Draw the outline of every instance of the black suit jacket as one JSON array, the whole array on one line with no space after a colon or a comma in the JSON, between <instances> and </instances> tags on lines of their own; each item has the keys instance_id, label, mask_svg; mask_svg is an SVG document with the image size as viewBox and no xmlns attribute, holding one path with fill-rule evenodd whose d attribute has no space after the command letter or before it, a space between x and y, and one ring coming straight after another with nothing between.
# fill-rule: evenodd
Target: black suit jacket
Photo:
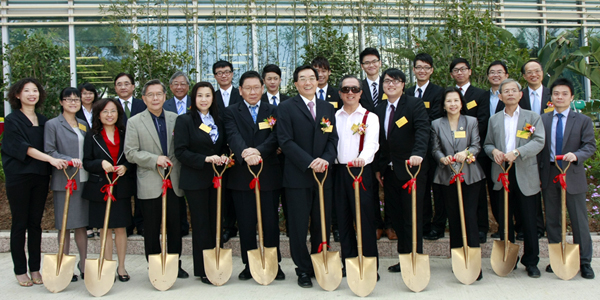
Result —
<instances>
[{"instance_id":1,"label":"black suit jacket","mask_svg":"<svg viewBox=\"0 0 600 300\"><path fill-rule=\"evenodd\" d=\"M425 91L421 99L425 105L429 118L430 122L442 116L441 111L441 98L444 91L442 87L429 82ZM416 97L415 92L416 85L405 89L407 95L409 96Z\"/></svg>"},{"instance_id":2,"label":"black suit jacket","mask_svg":"<svg viewBox=\"0 0 600 300\"><path fill-rule=\"evenodd\" d=\"M519 103L519 106L524 109L531 110L531 105L530 100L529 89L530 88L526 87L522 90L523 94L523 95ZM541 111L535 113L541 114L540 115L544 113L544 111L547 107L547 103L552 100L551 99L551 93L550 89L549 89L544 86L543 89L542 94Z\"/></svg>"},{"instance_id":3,"label":"black suit jacket","mask_svg":"<svg viewBox=\"0 0 600 300\"><path fill-rule=\"evenodd\" d=\"M84 112L83 113L83 108L82 106L80 110L76 112L75 116L80 119L86 121L86 124L87 123L89 128L91 129L93 124L87 122L87 118L86 119Z\"/></svg>"},{"instance_id":4,"label":"black suit jacket","mask_svg":"<svg viewBox=\"0 0 600 300\"><path fill-rule=\"evenodd\" d=\"M276 108L275 106L265 103L260 104L257 117L257 124L253 121L249 110L247 106L243 101L229 106L225 111L225 117L224 121L227 134L227 140L230 148L237 158L236 163L229 171L229 175L227 181L227 187L234 190L251 191L249 184L254 177L250 174L248 167L242 156L243 150L250 147L255 148L261 153L261 157L263 161L263 168L259 177L261 190L269 191L273 190L280 189L282 181L280 163L277 157L276 151L278 147L276 127L271 130L270 128L260 129L258 123L264 122L263 120L271 116L277 119ZM251 167L255 173L259 170L259 166Z\"/></svg>"},{"instance_id":5,"label":"black suit jacket","mask_svg":"<svg viewBox=\"0 0 600 300\"><path fill-rule=\"evenodd\" d=\"M385 117L387 108L390 103L386 101L385 104L377 107L375 112L378 116L380 121L380 135L379 139L380 147L379 152L378 171L383 172L391 161L393 165L393 170L399 180L409 180L411 176L407 173L404 162L414 155L422 157L423 159L421 170L425 171L428 167L426 156L428 148L430 133L430 122L425 107L420 99L403 94L398 102L394 117L391 131L387 139L385 133L388 127L385 123ZM399 127L394 123L404 117L408 120L403 126Z\"/></svg>"},{"instance_id":6,"label":"black suit jacket","mask_svg":"<svg viewBox=\"0 0 600 300\"><path fill-rule=\"evenodd\" d=\"M482 107L487 107L486 111L485 109L485 119L482 120L484 121L479 123L480 140L485 141L487 133L487 130L489 119L491 116L489 109L490 109L490 101L491 93L489 89L482 94L481 101ZM504 103L500 100L499 100L495 110L494 114L502 111L505 107ZM484 151L481 151L478 156L481 157L487 157ZM481 110L482 114L484 111Z\"/></svg>"},{"instance_id":7,"label":"black suit jacket","mask_svg":"<svg viewBox=\"0 0 600 300\"><path fill-rule=\"evenodd\" d=\"M375 107L373 101L372 92L371 88L368 83L367 79L363 79L361 84L362 86L362 93L360 101L360 103L363 107L369 111L373 112L375 111ZM378 107L382 102L382 98L384 93L382 88L383 84L383 79L380 75L380 79L378 87L379 88L378 99Z\"/></svg>"},{"instance_id":8,"label":"black suit jacket","mask_svg":"<svg viewBox=\"0 0 600 300\"><path fill-rule=\"evenodd\" d=\"M91 130L86 134L84 142L84 149L83 166L85 170L89 172L89 178L85 185L82 198L92 201L103 201L105 194L101 192L101 188L108 183L103 167L101 162L105 160L114 165L124 165L127 169L125 175L119 178L113 189L113 194L118 198L129 198L135 195L136 187L136 183L135 170L132 165L126 159L123 150L125 139L125 131L119 131L120 145L117 162L115 163L101 134L93 134ZM112 174L108 174L112 179Z\"/></svg>"},{"instance_id":9,"label":"black suit jacket","mask_svg":"<svg viewBox=\"0 0 600 300\"><path fill-rule=\"evenodd\" d=\"M174 97L170 98L171 99L166 100L163 106L163 109L167 111L172 111L170 112L178 113L177 110L177 106ZM186 113L191 106L191 98L189 95L186 100L187 104L186 105Z\"/></svg>"},{"instance_id":10,"label":"black suit jacket","mask_svg":"<svg viewBox=\"0 0 600 300\"><path fill-rule=\"evenodd\" d=\"M146 109L146 106L142 99L132 98L132 106L130 113L130 117L132 117ZM128 119L126 115L124 113L123 117L123 121L125 126L127 125L127 121ZM120 104L120 101L118 97L117 100ZM123 110L125 110L123 106Z\"/></svg>"},{"instance_id":11,"label":"black suit jacket","mask_svg":"<svg viewBox=\"0 0 600 300\"><path fill-rule=\"evenodd\" d=\"M471 116L477 118L478 122L479 133L480 137L485 137L487 130L487 126L489 119L489 101L482 101L485 93L485 90L476 87L471 84L467 90L464 95L464 99L467 106L465 109L467 111L466 115ZM475 106L471 106L475 104Z\"/></svg>"},{"instance_id":12,"label":"black suit jacket","mask_svg":"<svg viewBox=\"0 0 600 300\"><path fill-rule=\"evenodd\" d=\"M337 156L337 148L338 138L335 120L335 110L331 104L321 100L316 100L316 119L314 120L301 96L297 95L281 104L278 108L277 135L279 144L285 156L285 163L283 175L283 186L291 188L308 188L317 186L311 170L309 166L314 159L321 158L328 161L331 167ZM333 127L331 132L327 133L322 131L320 123L323 117L328 119ZM326 187L331 188L334 180L329 179L324 182Z\"/></svg>"},{"instance_id":13,"label":"black suit jacket","mask_svg":"<svg viewBox=\"0 0 600 300\"><path fill-rule=\"evenodd\" d=\"M243 102L243 100L240 94L239 93L239 88L234 86L233 87L231 93L229 102L229 106L230 106L239 102ZM219 87L217 87L215 91L215 98L219 107L220 116L222 117L224 116L223 112L225 111L225 107L222 96L221 91Z\"/></svg>"},{"instance_id":14,"label":"black suit jacket","mask_svg":"<svg viewBox=\"0 0 600 300\"><path fill-rule=\"evenodd\" d=\"M185 190L194 190L211 188L214 172L211 164L204 162L207 156L227 154L226 139L223 123L219 121L217 124L219 136L214 144L209 134L199 128L202 123L202 120L197 112L188 112L177 117L175 125L174 134L175 155L181 164L179 187Z\"/></svg>"},{"instance_id":15,"label":"black suit jacket","mask_svg":"<svg viewBox=\"0 0 600 300\"><path fill-rule=\"evenodd\" d=\"M267 97L267 93L264 93L261 97L261 104L263 103L270 104L269 99ZM280 98L282 99L279 99L280 103L290 98L289 96L280 92Z\"/></svg>"},{"instance_id":16,"label":"black suit jacket","mask_svg":"<svg viewBox=\"0 0 600 300\"><path fill-rule=\"evenodd\" d=\"M325 97L325 101L329 103L333 106L336 111L342 107L343 103L340 97L339 98L339 93L338 89L335 88L330 85L328 85ZM316 94L316 98L319 99L319 89L321 89L317 87Z\"/></svg>"}]
</instances>

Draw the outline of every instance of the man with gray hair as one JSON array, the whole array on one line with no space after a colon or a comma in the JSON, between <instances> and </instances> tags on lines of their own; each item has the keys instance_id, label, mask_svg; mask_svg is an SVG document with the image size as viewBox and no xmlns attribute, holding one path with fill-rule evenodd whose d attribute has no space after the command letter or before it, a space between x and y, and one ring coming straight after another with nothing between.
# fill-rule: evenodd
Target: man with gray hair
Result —
<instances>
[{"instance_id":1,"label":"man with gray hair","mask_svg":"<svg viewBox=\"0 0 600 300\"><path fill-rule=\"evenodd\" d=\"M179 205L180 198L183 197L183 190L179 189L180 164L174 154L174 148L173 131L177 114L164 110L163 105L166 98L166 86L158 80L154 79L147 82L142 89L142 97L147 109L129 119L125 139L124 152L128 161L137 165L137 194L144 219L144 242L146 258L151 254L157 254L161 252L161 247L159 242L162 214L162 202L163 184L161 176L157 172L157 165L166 176L166 169L170 166L172 170L170 177L172 189L166 188L167 202L166 206L167 248L168 253L176 253L181 255L182 241L180 228ZM186 278L190 276L181 268L181 261L180 259L178 278Z\"/></svg>"}]
</instances>

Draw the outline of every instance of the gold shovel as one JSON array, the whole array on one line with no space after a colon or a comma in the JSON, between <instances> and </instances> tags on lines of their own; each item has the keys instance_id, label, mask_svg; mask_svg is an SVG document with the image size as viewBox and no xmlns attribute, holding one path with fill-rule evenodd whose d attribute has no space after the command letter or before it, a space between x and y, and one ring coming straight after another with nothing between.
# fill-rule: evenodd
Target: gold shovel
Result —
<instances>
[{"instance_id":1,"label":"gold shovel","mask_svg":"<svg viewBox=\"0 0 600 300\"><path fill-rule=\"evenodd\" d=\"M108 228L108 223L110 218L111 204L115 199L113 193L113 187L119 176L118 176L112 181L106 172L108 184L103 187L102 190L107 192L105 197L106 205L105 217L104 222L101 240L101 247L99 257L98 259L86 259L85 264L85 268L87 275L84 280L88 292L94 296L99 297L105 295L113 287L116 270L116 261L104 259ZM114 169L115 173L117 169L115 165Z\"/></svg>"},{"instance_id":2,"label":"gold shovel","mask_svg":"<svg viewBox=\"0 0 600 300\"><path fill-rule=\"evenodd\" d=\"M313 169L314 177L318 184L319 188L320 211L322 243L319 249L323 249L318 253L311 254L311 259L316 279L319 284L324 290L331 291L335 290L340 284L342 280L342 265L339 251L330 252L326 251L328 247L327 242L324 198L323 185L327 177L328 169L325 169L325 173L322 181L319 181L316 174ZM313 222L317 220L310 220Z\"/></svg>"},{"instance_id":3,"label":"gold shovel","mask_svg":"<svg viewBox=\"0 0 600 300\"><path fill-rule=\"evenodd\" d=\"M213 249L207 249L203 250L204 266L205 272L207 277L212 284L218 286L224 285L230 278L232 273L232 249L221 249L220 243L221 241L221 205L222 183L222 177L227 167L226 165L221 172L218 172L214 163L213 165L213 169L216 175L213 179L214 187L217 188L217 200L216 233L216 247Z\"/></svg>"},{"instance_id":4,"label":"gold shovel","mask_svg":"<svg viewBox=\"0 0 600 300\"><path fill-rule=\"evenodd\" d=\"M256 197L257 221L259 240L259 249L247 250L248 262L250 268L251 274L255 281L262 285L268 285L275 279L278 270L277 247L272 247L266 248L264 245L261 204L260 193L260 185L258 177L262 171L263 165L262 159L260 162L260 170L255 174L252 170L250 165L247 166L254 178L249 187L254 188Z\"/></svg>"},{"instance_id":5,"label":"gold shovel","mask_svg":"<svg viewBox=\"0 0 600 300\"><path fill-rule=\"evenodd\" d=\"M157 171L163 180L162 193L162 207L161 230L161 253L148 255L149 270L148 270L149 278L152 284L157 290L164 291L172 287L177 278L179 265L179 254L167 254L167 232L166 227L167 193L167 189L171 187L171 182L168 178L173 168L169 165L169 170L166 176L164 176L157 164Z\"/></svg>"},{"instance_id":6,"label":"gold shovel","mask_svg":"<svg viewBox=\"0 0 600 300\"><path fill-rule=\"evenodd\" d=\"M509 182L508 181L508 172L512 166L510 162L508 167L506 170L501 163L500 166L504 173L500 174L498 181L502 181L504 188L504 240L498 240L494 241L490 260L492 268L497 275L502 277L506 276L512 272L516 264L519 250L519 246L510 242L508 236L508 224L509 220L508 213L509 208L508 189Z\"/></svg>"},{"instance_id":7,"label":"gold shovel","mask_svg":"<svg viewBox=\"0 0 600 300\"><path fill-rule=\"evenodd\" d=\"M66 229L67 223L71 191L77 189L75 181L73 178L77 175L79 169L77 168L72 176L68 175L65 168L63 171L68 180L66 191L61 230L58 254L48 254L44 255L42 271L44 286L51 292L56 293L62 291L70 284L73 276L73 272L76 261L76 257L73 255L68 255L64 254L64 245L65 235L70 231ZM73 164L70 160L67 165L73 166Z\"/></svg>"},{"instance_id":8,"label":"gold shovel","mask_svg":"<svg viewBox=\"0 0 600 300\"><path fill-rule=\"evenodd\" d=\"M360 173L356 177L351 171L352 163L348 163L347 168L350 175L354 180L353 184L355 195L355 202L356 220L355 220L357 236L357 243L358 257L346 258L346 267L347 281L350 288L357 296L364 297L368 296L375 288L377 281L377 257L363 257L362 240L362 230L361 215L360 196L359 185L362 181L362 174L364 169L362 166Z\"/></svg>"},{"instance_id":9,"label":"gold shovel","mask_svg":"<svg viewBox=\"0 0 600 300\"><path fill-rule=\"evenodd\" d=\"M548 245L550 264L553 271L558 277L564 280L570 280L577 274L580 268L580 259L579 244L567 244L566 239L566 215L567 211L566 204L566 183L565 174L571 163L570 161L564 170L559 166L558 161L563 159L564 155L556 155L555 161L556 161L555 165L560 170L561 174L554 179L554 182L560 181L561 187L561 210L562 218L561 222L562 232L562 242L550 244Z\"/></svg>"},{"instance_id":10,"label":"gold shovel","mask_svg":"<svg viewBox=\"0 0 600 300\"><path fill-rule=\"evenodd\" d=\"M469 285L476 281L481 270L481 247L468 247L464 211L464 207L461 182L465 180L462 177L463 173L461 173L464 166L464 161L459 170L455 170L451 163L448 165L455 174L450 183L451 184L456 181L458 196L458 205L460 217L462 238L463 247L451 249L452 261L452 269L455 276L461 283ZM453 157L452 162L456 161Z\"/></svg>"},{"instance_id":11,"label":"gold shovel","mask_svg":"<svg viewBox=\"0 0 600 300\"><path fill-rule=\"evenodd\" d=\"M409 163L408 159L405 163L406 170L412 179L407 184L412 196L412 252L408 254L399 254L399 259L403 280L407 287L414 292L420 292L428 285L430 278L430 271L429 256L425 254L421 254L417 253L417 214L416 191L416 180L421 168L421 164L414 176L409 169Z\"/></svg>"}]
</instances>

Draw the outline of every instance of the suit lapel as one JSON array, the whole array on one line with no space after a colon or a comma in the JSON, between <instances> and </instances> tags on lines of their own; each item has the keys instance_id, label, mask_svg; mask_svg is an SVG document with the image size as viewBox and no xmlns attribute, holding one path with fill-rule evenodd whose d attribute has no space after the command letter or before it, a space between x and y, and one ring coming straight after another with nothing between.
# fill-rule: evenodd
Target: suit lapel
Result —
<instances>
[{"instance_id":1,"label":"suit lapel","mask_svg":"<svg viewBox=\"0 0 600 300\"><path fill-rule=\"evenodd\" d=\"M566 123L564 132L563 137L563 149L565 144L566 145L573 127L576 120L576 117L574 112L572 111L570 111L568 116L566 119Z\"/></svg>"},{"instance_id":2,"label":"suit lapel","mask_svg":"<svg viewBox=\"0 0 600 300\"><path fill-rule=\"evenodd\" d=\"M516 127L517 132L525 127L526 122L524 114L524 112L522 109L519 111L519 115L517 125L517 129ZM515 142L515 147L517 148L521 146L521 145L526 139L515 137L516 141Z\"/></svg>"},{"instance_id":3,"label":"suit lapel","mask_svg":"<svg viewBox=\"0 0 600 300\"><path fill-rule=\"evenodd\" d=\"M454 143L454 139L453 139L449 122L450 121L446 118L448 117L444 117L442 118L441 119L441 130L443 135L446 139L449 142L447 143L453 147Z\"/></svg>"},{"instance_id":4,"label":"suit lapel","mask_svg":"<svg viewBox=\"0 0 600 300\"><path fill-rule=\"evenodd\" d=\"M60 121L62 126L68 130L70 132L75 134L74 130L69 124L64 117L62 113L60 114L59 115Z\"/></svg>"},{"instance_id":5,"label":"suit lapel","mask_svg":"<svg viewBox=\"0 0 600 300\"><path fill-rule=\"evenodd\" d=\"M259 108L259 110L257 116L257 122L255 126L254 125L255 131L258 130L258 123L262 122L270 116L270 109L268 105L269 104L262 103Z\"/></svg>"},{"instance_id":6,"label":"suit lapel","mask_svg":"<svg viewBox=\"0 0 600 300\"><path fill-rule=\"evenodd\" d=\"M93 137L93 138L97 144L98 145L99 145L101 149L106 155L113 163L113 165L116 165L118 163L114 161L103 138L101 133L99 134L95 134ZM122 142L121 141L120 150L122 151L124 143Z\"/></svg>"},{"instance_id":7,"label":"suit lapel","mask_svg":"<svg viewBox=\"0 0 600 300\"><path fill-rule=\"evenodd\" d=\"M198 118L193 118L192 116L192 120L194 124L194 129L192 130L198 130L203 137L206 138L208 138L212 143L212 138L211 138L209 133L205 132L205 131L200 129L200 127L203 123L201 118L199 115ZM218 126L219 126L219 124L215 124ZM220 134L219 137L220 139Z\"/></svg>"},{"instance_id":8,"label":"suit lapel","mask_svg":"<svg viewBox=\"0 0 600 300\"><path fill-rule=\"evenodd\" d=\"M166 112L164 112L165 116L165 120L167 129L166 133L167 137L167 153L169 154L175 150L171 149L170 145L172 144L173 135L175 123L177 116L177 114L173 115Z\"/></svg>"},{"instance_id":9,"label":"suit lapel","mask_svg":"<svg viewBox=\"0 0 600 300\"><path fill-rule=\"evenodd\" d=\"M459 138L457 142L454 150L457 151L462 151L467 148L468 144L468 141L470 137L469 132L465 131L467 130L467 124L466 117L462 115L460 115L457 130L460 131L464 131L465 133L465 137L463 138Z\"/></svg>"},{"instance_id":10,"label":"suit lapel","mask_svg":"<svg viewBox=\"0 0 600 300\"><path fill-rule=\"evenodd\" d=\"M238 112L241 116L241 117L247 124L250 128L256 129L256 125L252 119L248 106L243 102L240 102L242 103L238 105ZM263 106L265 105L261 105L261 107ZM258 118L257 116L257 120L258 122Z\"/></svg>"},{"instance_id":11,"label":"suit lapel","mask_svg":"<svg viewBox=\"0 0 600 300\"><path fill-rule=\"evenodd\" d=\"M501 147L497 147L500 151L504 152L506 148L506 144L505 143L506 139L505 124L504 112L502 112L502 115L499 115L500 119L497 126L497 130L495 131L499 132L499 136L498 134L500 140L499 143Z\"/></svg>"},{"instance_id":12,"label":"suit lapel","mask_svg":"<svg viewBox=\"0 0 600 300\"><path fill-rule=\"evenodd\" d=\"M161 154L162 152L162 148L159 137L150 112L147 109L144 113L143 117L142 115L141 121L144 125L149 133L150 136L154 141L159 149L161 149Z\"/></svg>"},{"instance_id":13,"label":"suit lapel","mask_svg":"<svg viewBox=\"0 0 600 300\"><path fill-rule=\"evenodd\" d=\"M303 100L300 95L296 98L296 104L298 107L303 113L311 122L314 126L316 120L318 120L319 119L314 120L308 108Z\"/></svg>"},{"instance_id":14,"label":"suit lapel","mask_svg":"<svg viewBox=\"0 0 600 300\"><path fill-rule=\"evenodd\" d=\"M546 144L550 146L552 142L551 138L552 130L551 131L552 126L552 122L553 114L552 114L548 117L542 117L542 121L545 129L546 140Z\"/></svg>"}]
</instances>

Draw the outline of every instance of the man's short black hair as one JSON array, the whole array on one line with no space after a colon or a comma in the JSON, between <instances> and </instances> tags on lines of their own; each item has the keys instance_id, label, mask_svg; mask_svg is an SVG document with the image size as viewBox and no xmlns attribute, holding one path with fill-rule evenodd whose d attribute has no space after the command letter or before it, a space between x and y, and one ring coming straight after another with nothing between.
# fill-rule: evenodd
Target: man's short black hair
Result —
<instances>
[{"instance_id":1,"label":"man's short black hair","mask_svg":"<svg viewBox=\"0 0 600 300\"><path fill-rule=\"evenodd\" d=\"M543 73L543 69L544 70L542 65L538 60L534 59L531 59L529 60L525 63L524 63L521 68L521 72L524 76L525 74L525 67L528 63L533 62L537 63L538 65L539 63L540 68L542 71Z\"/></svg>"},{"instance_id":2,"label":"man's short black hair","mask_svg":"<svg viewBox=\"0 0 600 300\"><path fill-rule=\"evenodd\" d=\"M382 73L381 78L385 78L386 74L387 75L393 79L397 80L401 80L404 82L406 82L406 77L404 73L400 70L396 68L389 68Z\"/></svg>"},{"instance_id":3,"label":"man's short black hair","mask_svg":"<svg viewBox=\"0 0 600 300\"><path fill-rule=\"evenodd\" d=\"M380 55L377 49L376 48L368 47L369 48L365 48L359 55L360 62L362 65L363 61L363 58L367 55L372 55L376 56L380 61Z\"/></svg>"},{"instance_id":4,"label":"man's short black hair","mask_svg":"<svg viewBox=\"0 0 600 300\"><path fill-rule=\"evenodd\" d=\"M319 56L312 60L311 65L312 67L317 68L321 68L327 70L331 70L329 62L325 57Z\"/></svg>"},{"instance_id":5,"label":"man's short black hair","mask_svg":"<svg viewBox=\"0 0 600 300\"><path fill-rule=\"evenodd\" d=\"M122 72L115 76L114 83L116 87L116 81L121 77L125 76L129 78L131 84L133 85L135 84L134 79L134 78L131 74Z\"/></svg>"},{"instance_id":6,"label":"man's short black hair","mask_svg":"<svg viewBox=\"0 0 600 300\"><path fill-rule=\"evenodd\" d=\"M452 72L456 65L460 63L462 63L466 64L467 68L470 69L471 69L469 62L464 58L456 58L451 62L450 66L449 71Z\"/></svg>"},{"instance_id":7,"label":"man's short black hair","mask_svg":"<svg viewBox=\"0 0 600 300\"><path fill-rule=\"evenodd\" d=\"M428 64L433 68L433 58L427 53L420 53L416 55L414 60L413 61L413 67L415 67L418 60L422 61Z\"/></svg>"},{"instance_id":8,"label":"man's short black hair","mask_svg":"<svg viewBox=\"0 0 600 300\"><path fill-rule=\"evenodd\" d=\"M231 72L233 72L233 65L228 61L222 60L220 60L213 64L212 70L214 75L216 75L216 69L218 68L229 67Z\"/></svg>"},{"instance_id":9,"label":"man's short black hair","mask_svg":"<svg viewBox=\"0 0 600 300\"><path fill-rule=\"evenodd\" d=\"M487 71L486 73L489 74L490 68L497 65L501 65L506 73L508 74L508 69L506 65L503 61L497 60L495 61L494 61L488 66Z\"/></svg>"},{"instance_id":10,"label":"man's short black hair","mask_svg":"<svg viewBox=\"0 0 600 300\"><path fill-rule=\"evenodd\" d=\"M243 73L239 80L239 86L242 87L246 79L255 78L259 79L261 86L265 84L264 83L263 79L258 72L254 71L248 71L244 73Z\"/></svg>"},{"instance_id":11,"label":"man's short black hair","mask_svg":"<svg viewBox=\"0 0 600 300\"><path fill-rule=\"evenodd\" d=\"M263 80L266 76L266 74L271 72L276 73L280 78L282 74L282 73L280 68L277 65L273 64L268 64L263 68L262 75Z\"/></svg>"},{"instance_id":12,"label":"man's short black hair","mask_svg":"<svg viewBox=\"0 0 600 300\"><path fill-rule=\"evenodd\" d=\"M311 69L315 74L317 81L318 79L318 72L315 68L310 65L304 65L296 68L293 74L293 78L294 82L298 82L299 72L300 72L307 69Z\"/></svg>"},{"instance_id":13,"label":"man's short black hair","mask_svg":"<svg viewBox=\"0 0 600 300\"><path fill-rule=\"evenodd\" d=\"M574 87L573 83L569 79L563 78L559 78L555 80L550 87L551 94L553 93L553 89L558 86L566 86L570 89L571 95L574 95Z\"/></svg>"}]
</instances>

